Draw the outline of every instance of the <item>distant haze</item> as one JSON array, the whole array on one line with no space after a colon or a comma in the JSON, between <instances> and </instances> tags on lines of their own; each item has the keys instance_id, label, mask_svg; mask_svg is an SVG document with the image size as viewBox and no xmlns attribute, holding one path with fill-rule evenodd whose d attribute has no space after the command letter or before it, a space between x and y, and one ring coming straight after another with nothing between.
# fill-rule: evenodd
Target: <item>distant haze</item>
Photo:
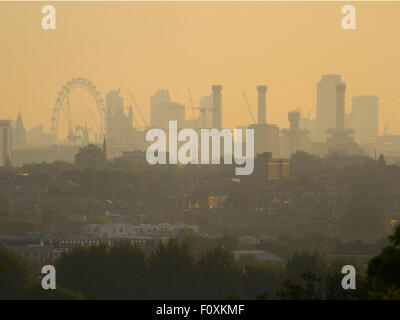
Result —
<instances>
[{"instance_id":1,"label":"distant haze","mask_svg":"<svg viewBox=\"0 0 400 320\"><path fill-rule=\"evenodd\" d=\"M400 3L354 3L357 10L357 31L345 31L340 27L342 3L101 3L53 3L57 11L57 30L48 32L41 28L41 8L44 3L0 3L0 86L1 98L0 119L10 118L15 120L20 109L27 129L43 122L48 132L54 102L62 86L73 77L89 78L103 95L109 90L130 88L148 120L150 97L160 88L168 89L172 100L187 105L189 87L196 107L201 96L209 94L211 85L223 84L223 126L231 128L251 122L248 110L243 106L242 91L246 92L255 115L257 110L257 84L267 84L267 122L288 128L287 112L300 106L306 116L310 110L315 117L316 84L324 73L340 74L346 85L346 112L350 112L352 95L378 95L385 118L392 118L392 112L397 114L400 107L400 43L397 38L400 27ZM399 133L400 129L392 119L392 131ZM190 118L191 112L187 109L186 113Z\"/></svg>"}]
</instances>

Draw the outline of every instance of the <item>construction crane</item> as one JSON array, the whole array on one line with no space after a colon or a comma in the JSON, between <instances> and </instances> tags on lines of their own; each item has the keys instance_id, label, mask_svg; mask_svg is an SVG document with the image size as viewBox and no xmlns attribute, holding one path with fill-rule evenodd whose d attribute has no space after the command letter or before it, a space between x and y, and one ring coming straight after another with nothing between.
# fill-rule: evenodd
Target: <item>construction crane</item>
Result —
<instances>
[{"instance_id":1,"label":"construction crane","mask_svg":"<svg viewBox=\"0 0 400 320\"><path fill-rule=\"evenodd\" d=\"M129 89L127 89L127 91L133 103L134 103L135 109L138 113L143 123L145 128L149 126L148 125L144 119L144 117L143 117L139 107L138 106L135 99L134 99L133 95Z\"/></svg>"},{"instance_id":2,"label":"construction crane","mask_svg":"<svg viewBox=\"0 0 400 320\"><path fill-rule=\"evenodd\" d=\"M205 120L206 120L205 116L205 112L207 111L211 111L213 110L212 108L200 107L194 107L193 102L191 91L190 87L188 90L188 96L189 98L188 103L191 110L192 115L193 119L196 123L198 128L205 128ZM196 120L196 114L195 110L199 110L200 114L198 118Z\"/></svg>"},{"instance_id":3,"label":"construction crane","mask_svg":"<svg viewBox=\"0 0 400 320\"><path fill-rule=\"evenodd\" d=\"M251 119L255 125L256 121L255 118L251 110L248 100L247 96L245 92L242 92L243 97L245 102L245 104L249 112Z\"/></svg>"},{"instance_id":4,"label":"construction crane","mask_svg":"<svg viewBox=\"0 0 400 320\"><path fill-rule=\"evenodd\" d=\"M137 117L136 117L132 115L133 120L135 123L137 128L140 128L141 127L139 121L138 123ZM130 103L130 107L133 107L131 105Z\"/></svg>"},{"instance_id":5,"label":"construction crane","mask_svg":"<svg viewBox=\"0 0 400 320\"><path fill-rule=\"evenodd\" d=\"M196 116L195 109L199 109L200 108L195 108L193 104L192 93L191 95L191 90L192 89L188 88L188 107L190 108L192 116L193 121L199 129L200 125L200 117L196 119Z\"/></svg>"}]
</instances>

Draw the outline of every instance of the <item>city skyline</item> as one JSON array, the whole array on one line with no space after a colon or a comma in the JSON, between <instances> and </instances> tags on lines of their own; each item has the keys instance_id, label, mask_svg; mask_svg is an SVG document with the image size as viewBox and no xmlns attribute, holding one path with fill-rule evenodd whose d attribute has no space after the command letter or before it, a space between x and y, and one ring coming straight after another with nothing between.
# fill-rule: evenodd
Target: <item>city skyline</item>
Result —
<instances>
[{"instance_id":1,"label":"city skyline","mask_svg":"<svg viewBox=\"0 0 400 320\"><path fill-rule=\"evenodd\" d=\"M340 74L347 85L346 96L346 113L351 112L351 97L361 95L375 95L379 97L381 111L389 118L399 105L396 89L396 75L400 69L396 57L400 47L391 40L390 31L397 26L396 14L400 9L399 4L357 4L357 30L347 31L341 29L340 20L342 16L339 4L296 5L289 7L284 4L181 4L177 5L128 3L108 5L56 4L58 22L56 31L45 31L40 28L40 4L22 7L3 3L0 18L6 28L2 28L0 35L5 46L14 50L2 50L0 63L8 76L2 78L3 98L2 118L16 119L20 110L23 116L25 128L29 129L43 122L46 131L50 131L50 118L57 94L65 83L75 77L85 77L93 81L103 96L110 90L130 88L148 121L150 114L150 98L159 88L168 89L172 100L186 105L188 118L192 117L188 108L188 87L192 93L196 107L202 96L210 95L211 84L223 84L223 127L230 128L252 123L248 110L243 105L242 92L246 92L253 114L257 111L257 84L268 84L267 103L267 123L277 124L281 128L288 128L287 113L300 106L306 116L311 110L311 118L315 118L316 98L316 85L322 74ZM391 131L398 134L396 122L392 118ZM17 12L24 23L18 23L13 18ZM11 35L6 31L10 28L16 29ZM85 23L85 17L90 17L90 24ZM381 119L379 125L381 134L383 128ZM180 27L184 22L185 30Z\"/></svg>"},{"instance_id":2,"label":"city skyline","mask_svg":"<svg viewBox=\"0 0 400 320\"><path fill-rule=\"evenodd\" d=\"M197 1L189 2L130 0L0 1L0 97L0 300L126 300L133 303L133 313L145 311L145 319L160 315L194 318L218 315L257 319L270 299L279 311L286 311L284 301L399 300L400 187L400 44L396 38L400 25L400 2L341 1ZM248 303L255 299L260 310Z\"/></svg>"}]
</instances>

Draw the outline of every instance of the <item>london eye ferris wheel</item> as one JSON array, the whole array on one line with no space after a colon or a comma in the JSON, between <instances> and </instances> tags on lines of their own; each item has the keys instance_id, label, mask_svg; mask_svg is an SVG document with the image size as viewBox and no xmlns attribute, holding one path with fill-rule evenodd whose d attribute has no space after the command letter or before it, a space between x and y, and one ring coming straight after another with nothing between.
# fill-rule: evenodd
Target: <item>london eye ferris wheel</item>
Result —
<instances>
[{"instance_id":1,"label":"london eye ferris wheel","mask_svg":"<svg viewBox=\"0 0 400 320\"><path fill-rule=\"evenodd\" d=\"M85 78L79 77L78 78L74 78L66 83L59 92L52 111L51 124L51 131L57 142L61 142L66 141L67 143L74 144L85 140L89 141L89 135L91 136L91 140L99 144L104 136L105 110L104 100L102 99L101 94L93 83ZM71 102L71 92L77 89L83 89L89 93L94 103L92 107L85 106L76 110L72 108L74 106ZM67 132L66 137L62 137L61 126L64 125ZM86 118L85 124L79 122L78 118L84 114ZM90 125L88 128L88 122L89 121ZM75 113L71 113L73 109Z\"/></svg>"}]
</instances>

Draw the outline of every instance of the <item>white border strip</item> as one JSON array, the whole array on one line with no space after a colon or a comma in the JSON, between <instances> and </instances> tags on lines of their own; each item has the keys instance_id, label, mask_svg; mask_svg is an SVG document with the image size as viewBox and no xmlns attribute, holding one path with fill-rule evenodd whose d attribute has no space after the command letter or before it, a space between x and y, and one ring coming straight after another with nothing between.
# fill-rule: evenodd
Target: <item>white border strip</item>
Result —
<instances>
[{"instance_id":1,"label":"white border strip","mask_svg":"<svg viewBox=\"0 0 400 320\"><path fill-rule=\"evenodd\" d=\"M150 2L200 2L198 3L205 2L240 2L244 3L249 2L249 3L254 2L337 2L346 3L369 2L383 3L388 2L400 2L400 0L0 0L0 2L7 2L11 3L16 2L39 2L43 3L60 2L111 2L109 3L116 2L143 2L141 3Z\"/></svg>"}]
</instances>

